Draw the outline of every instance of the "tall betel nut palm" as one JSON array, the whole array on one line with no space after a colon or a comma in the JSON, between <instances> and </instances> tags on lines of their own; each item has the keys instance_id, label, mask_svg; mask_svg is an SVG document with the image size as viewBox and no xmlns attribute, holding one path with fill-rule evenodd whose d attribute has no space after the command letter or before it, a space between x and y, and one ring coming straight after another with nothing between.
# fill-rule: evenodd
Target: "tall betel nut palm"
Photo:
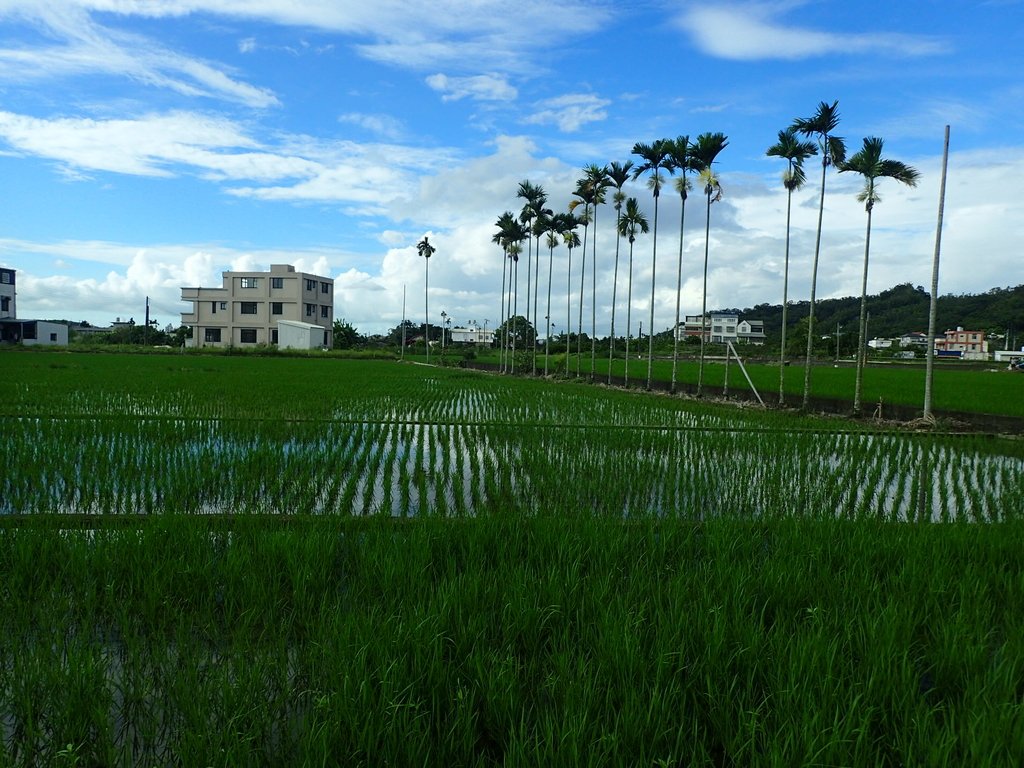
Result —
<instances>
[{"instance_id":1,"label":"tall betel nut palm","mask_svg":"<svg viewBox=\"0 0 1024 768\"><path fill-rule=\"evenodd\" d=\"M784 388L788 310L788 283L790 252L792 194L804 184L806 177L803 167L804 160L816 154L817 148L813 142L800 140L793 127L778 132L778 141L765 152L768 156L784 158L787 162L787 168L782 177L783 184L787 191L786 227L781 337L780 352L779 406L784 405Z\"/></svg>"},{"instance_id":2,"label":"tall betel nut palm","mask_svg":"<svg viewBox=\"0 0 1024 768\"><path fill-rule=\"evenodd\" d=\"M629 385L629 342L631 334L631 315L633 248L638 232L646 234L649 230L648 220L641 212L636 198L631 197L626 202L625 212L620 215L618 223L618 228L620 235L627 237L630 246L627 291L627 321L625 361L625 386Z\"/></svg>"},{"instance_id":3,"label":"tall betel nut palm","mask_svg":"<svg viewBox=\"0 0 1024 768\"><path fill-rule=\"evenodd\" d=\"M713 169L713 163L722 150L728 145L727 138L723 133L702 133L691 147L690 154L700 172L699 181L706 197L706 224L703 275L700 350L697 392L698 397L703 394L703 376L705 352L705 338L708 332L707 313L707 286L710 233L710 213L712 203L721 199L722 193L720 182Z\"/></svg>"},{"instance_id":4,"label":"tall betel nut palm","mask_svg":"<svg viewBox=\"0 0 1024 768\"><path fill-rule=\"evenodd\" d=\"M808 118L797 118L790 127L796 132L806 137L816 137L822 160L822 168L819 207L814 256L812 270L803 395L801 407L806 410L809 404L811 381L811 366L813 349L816 284L819 260L825 195L826 173L830 165L841 165L845 160L846 149L843 139L834 135L839 119L837 100L830 105L825 102L820 102L814 115Z\"/></svg>"},{"instance_id":5,"label":"tall betel nut palm","mask_svg":"<svg viewBox=\"0 0 1024 768\"><path fill-rule=\"evenodd\" d=\"M580 288L580 296L577 327L576 372L577 377L581 376L582 342L582 329L585 289L586 256L588 239L589 225L592 217L591 207L595 205L597 192L586 175L577 181L577 185L573 195L575 199L569 202L568 210L573 213L578 206L583 205L583 213L579 218L585 228L582 243Z\"/></svg>"},{"instance_id":6,"label":"tall betel nut palm","mask_svg":"<svg viewBox=\"0 0 1024 768\"><path fill-rule=\"evenodd\" d=\"M597 213L599 205L606 201L606 189L612 185L607 166L601 166L594 164L590 164L584 168L586 182L592 191L593 223L593 237L591 253L591 272L592 282L591 309L591 356L590 379L593 382L596 372L596 285L597 263Z\"/></svg>"},{"instance_id":7,"label":"tall betel nut palm","mask_svg":"<svg viewBox=\"0 0 1024 768\"><path fill-rule=\"evenodd\" d=\"M677 282L675 316L673 330L673 359L670 386L670 392L676 392L679 351L679 335L681 299L684 233L686 200L692 185L688 173L700 170L695 159L691 153L692 145L688 136L679 136L671 143L670 158L673 165L681 174L674 182L674 187L680 196L681 206L678 259L677 268Z\"/></svg>"},{"instance_id":8,"label":"tall betel nut palm","mask_svg":"<svg viewBox=\"0 0 1024 768\"><path fill-rule=\"evenodd\" d=\"M425 329L426 357L428 364L430 355L429 332L430 328L429 319L429 258L436 252L436 248L430 244L427 235L416 246L419 256L425 258Z\"/></svg>"},{"instance_id":9,"label":"tall betel nut palm","mask_svg":"<svg viewBox=\"0 0 1024 768\"><path fill-rule=\"evenodd\" d=\"M653 363L654 319L656 279L657 249L658 203L663 180L660 174L662 169L672 171L671 159L669 155L672 144L670 139L658 139L650 144L636 143L632 150L632 154L639 156L643 162L634 169L633 176L634 180L648 172L652 174L651 187L654 200L652 261L651 272L651 288L649 334L648 365L646 389L650 390L652 381Z\"/></svg>"},{"instance_id":10,"label":"tall betel nut palm","mask_svg":"<svg viewBox=\"0 0 1024 768\"><path fill-rule=\"evenodd\" d=\"M501 301L500 320L499 329L504 329L506 318L506 278L509 254L509 250L517 223L515 216L512 212L506 210L498 219L496 223L498 230L492 237L492 242L501 245L503 252L503 269L500 295ZM499 366L500 372L505 373L505 339L499 339L500 346Z\"/></svg>"},{"instance_id":11,"label":"tall betel nut palm","mask_svg":"<svg viewBox=\"0 0 1024 768\"><path fill-rule=\"evenodd\" d=\"M875 137L868 137L863 140L863 147L839 167L839 172L856 172L864 178L864 186L857 196L858 201L864 203L867 217L860 311L854 399L854 415L860 415L862 406L861 402L863 374L866 350L867 284L871 235L872 216L874 205L881 199L877 191L877 182L884 178L889 178L911 187L916 186L919 175L917 170L903 162L882 158L883 139Z\"/></svg>"},{"instance_id":12,"label":"tall betel nut palm","mask_svg":"<svg viewBox=\"0 0 1024 768\"><path fill-rule=\"evenodd\" d=\"M535 231L535 224L545 215L551 215L545 207L547 197L542 187L533 184L528 180L524 180L519 185L517 196L525 201L518 220L526 227L528 235L527 272L527 308L526 315L536 328L536 288L534 288L534 312L531 320L530 304L531 284L540 281L534 274L539 270L539 242L541 231ZM533 241L528 238L536 233L538 253L534 254Z\"/></svg>"},{"instance_id":13,"label":"tall betel nut palm","mask_svg":"<svg viewBox=\"0 0 1024 768\"><path fill-rule=\"evenodd\" d=\"M622 206L626 199L625 193L621 190L629 178L633 164L631 160L621 163L614 161L608 165L608 177L615 190L613 197L613 204L616 211L616 244L613 277L613 287L611 307L611 316L609 340L609 356L608 385L612 384L612 361L614 357L615 337L615 318L617 295L617 281L621 235L620 227L622 212Z\"/></svg>"}]
</instances>

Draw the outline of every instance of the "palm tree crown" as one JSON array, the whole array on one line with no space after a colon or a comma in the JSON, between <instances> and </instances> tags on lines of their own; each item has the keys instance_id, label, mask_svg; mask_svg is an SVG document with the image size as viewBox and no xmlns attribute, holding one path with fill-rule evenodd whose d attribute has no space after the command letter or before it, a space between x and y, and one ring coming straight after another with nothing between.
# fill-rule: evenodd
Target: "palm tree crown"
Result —
<instances>
[{"instance_id":1,"label":"palm tree crown","mask_svg":"<svg viewBox=\"0 0 1024 768\"><path fill-rule=\"evenodd\" d=\"M846 148L843 138L832 135L838 126L839 117L837 100L830 105L825 102L820 102L814 115L808 118L798 118L794 120L791 127L794 131L807 137L818 137L818 146L822 155L822 162L825 167L831 164L840 165L845 161Z\"/></svg>"},{"instance_id":2,"label":"palm tree crown","mask_svg":"<svg viewBox=\"0 0 1024 768\"><path fill-rule=\"evenodd\" d=\"M877 181L882 178L890 178L912 187L916 186L920 174L917 170L903 162L881 158L884 143L882 139L877 137L868 137L863 140L863 147L847 161L840 164L839 171L844 172L852 171L861 174L864 178L864 187L858 195L857 200L864 203L866 211L871 211L875 203L881 199L876 190Z\"/></svg>"},{"instance_id":3,"label":"palm tree crown","mask_svg":"<svg viewBox=\"0 0 1024 768\"><path fill-rule=\"evenodd\" d=\"M813 142L800 140L795 127L791 126L785 130L778 131L778 142L767 149L766 154L772 157L778 157L787 160L787 168L783 176L783 185L790 192L796 191L804 184L806 177L803 167L803 161L818 153L817 148Z\"/></svg>"}]
</instances>

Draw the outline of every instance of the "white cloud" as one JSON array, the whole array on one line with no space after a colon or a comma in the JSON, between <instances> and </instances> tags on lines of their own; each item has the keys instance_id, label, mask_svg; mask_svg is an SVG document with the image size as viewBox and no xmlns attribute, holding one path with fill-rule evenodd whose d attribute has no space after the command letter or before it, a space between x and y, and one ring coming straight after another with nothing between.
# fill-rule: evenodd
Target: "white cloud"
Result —
<instances>
[{"instance_id":1,"label":"white cloud","mask_svg":"<svg viewBox=\"0 0 1024 768\"><path fill-rule=\"evenodd\" d=\"M223 66L176 53L150 38L105 27L94 22L87 11L72 3L12 3L0 8L0 18L11 17L26 20L43 31L46 37L57 42L47 45L23 44L0 48L0 81L23 83L47 78L102 74L125 77L154 86L170 89L186 96L223 99L259 108L275 106L280 102L270 90L253 86L231 76Z\"/></svg>"},{"instance_id":2,"label":"white cloud","mask_svg":"<svg viewBox=\"0 0 1024 768\"><path fill-rule=\"evenodd\" d=\"M339 116L338 121L358 126L374 134L390 140L397 140L405 134L405 129L401 121L391 116L382 114L347 113Z\"/></svg>"},{"instance_id":3,"label":"white cloud","mask_svg":"<svg viewBox=\"0 0 1024 768\"><path fill-rule=\"evenodd\" d=\"M426 83L434 90L442 93L442 101L453 101L468 97L483 101L511 101L516 99L518 92L504 77L493 75L482 75L467 77L451 77L439 73L426 77Z\"/></svg>"},{"instance_id":4,"label":"white cloud","mask_svg":"<svg viewBox=\"0 0 1024 768\"><path fill-rule=\"evenodd\" d=\"M577 131L588 123L600 121L608 118L605 109L612 101L590 94L568 94L562 96L544 100L536 104L537 111L525 118L524 123L541 125L554 124L562 131L569 133Z\"/></svg>"},{"instance_id":5,"label":"white cloud","mask_svg":"<svg viewBox=\"0 0 1024 768\"><path fill-rule=\"evenodd\" d=\"M900 57L934 55L948 50L944 42L926 36L890 33L847 33L817 30L788 25L773 18L779 13L777 5L758 2L712 6L693 4L677 20L677 24L691 36L696 46L709 55L736 60L787 59L793 60L828 55L843 55L882 54Z\"/></svg>"}]
</instances>

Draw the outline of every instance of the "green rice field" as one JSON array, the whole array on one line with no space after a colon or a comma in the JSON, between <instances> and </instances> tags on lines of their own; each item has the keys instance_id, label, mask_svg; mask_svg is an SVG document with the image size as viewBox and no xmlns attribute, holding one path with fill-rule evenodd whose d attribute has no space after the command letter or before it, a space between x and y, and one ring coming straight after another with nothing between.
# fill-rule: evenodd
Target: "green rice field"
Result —
<instances>
[{"instance_id":1,"label":"green rice field","mask_svg":"<svg viewBox=\"0 0 1024 768\"><path fill-rule=\"evenodd\" d=\"M0 353L0 590L0 765L1017 765L1024 757L1024 440L979 434L920 433L589 386L389 362L327 359Z\"/></svg>"}]
</instances>

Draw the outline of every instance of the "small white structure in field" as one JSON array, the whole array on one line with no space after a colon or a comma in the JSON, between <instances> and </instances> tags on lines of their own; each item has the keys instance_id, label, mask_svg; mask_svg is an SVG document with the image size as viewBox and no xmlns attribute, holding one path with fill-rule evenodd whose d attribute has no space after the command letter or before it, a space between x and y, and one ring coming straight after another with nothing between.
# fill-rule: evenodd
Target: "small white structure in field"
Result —
<instances>
[{"instance_id":1,"label":"small white structure in field","mask_svg":"<svg viewBox=\"0 0 1024 768\"><path fill-rule=\"evenodd\" d=\"M322 326L297 321L279 320L277 324L278 336L278 348L283 349L318 349L325 345L325 332Z\"/></svg>"}]
</instances>

